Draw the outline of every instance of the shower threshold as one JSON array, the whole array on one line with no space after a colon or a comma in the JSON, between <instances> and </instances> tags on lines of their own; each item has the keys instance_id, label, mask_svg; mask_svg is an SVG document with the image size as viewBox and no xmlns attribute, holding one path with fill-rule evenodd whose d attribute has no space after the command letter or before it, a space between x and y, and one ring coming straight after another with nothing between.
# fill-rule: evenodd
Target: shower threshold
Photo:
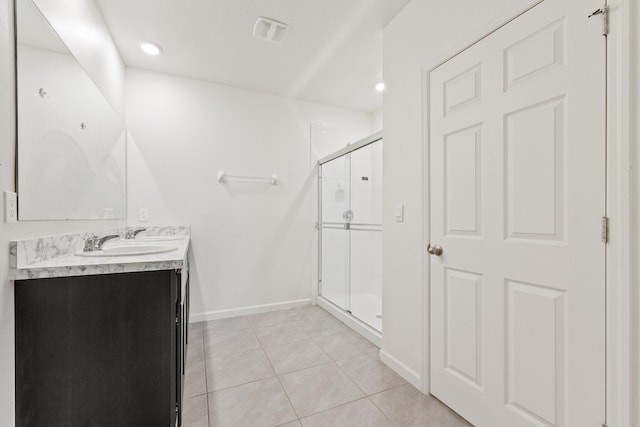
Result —
<instances>
[{"instance_id":1,"label":"shower threshold","mask_svg":"<svg viewBox=\"0 0 640 427\"><path fill-rule=\"evenodd\" d=\"M382 337L381 333L356 317L337 306L328 300L321 296L317 296L317 304L363 337L379 348L381 348L382 342Z\"/></svg>"}]
</instances>

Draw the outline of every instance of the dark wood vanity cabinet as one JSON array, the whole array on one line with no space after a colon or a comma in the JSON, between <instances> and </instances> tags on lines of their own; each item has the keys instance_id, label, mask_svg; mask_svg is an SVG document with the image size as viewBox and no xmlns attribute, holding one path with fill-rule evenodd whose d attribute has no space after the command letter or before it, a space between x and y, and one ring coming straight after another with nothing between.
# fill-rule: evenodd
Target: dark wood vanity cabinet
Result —
<instances>
[{"instance_id":1,"label":"dark wood vanity cabinet","mask_svg":"<svg viewBox=\"0 0 640 427\"><path fill-rule=\"evenodd\" d=\"M21 280L15 283L16 426L133 426L171 426L180 425L186 346L187 308L186 300L187 278L178 270L157 271Z\"/></svg>"}]
</instances>

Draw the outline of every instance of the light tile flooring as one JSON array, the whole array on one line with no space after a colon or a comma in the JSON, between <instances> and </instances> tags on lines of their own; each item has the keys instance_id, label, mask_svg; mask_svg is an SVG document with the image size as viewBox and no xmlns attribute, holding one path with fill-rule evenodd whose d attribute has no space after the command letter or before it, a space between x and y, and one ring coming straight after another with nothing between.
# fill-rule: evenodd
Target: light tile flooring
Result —
<instances>
[{"instance_id":1,"label":"light tile flooring","mask_svg":"<svg viewBox=\"0 0 640 427\"><path fill-rule=\"evenodd\" d=\"M362 426L426 426L461 427L470 425L437 400L422 394L379 361L377 348L317 306L305 306L299 308L193 324L190 328L183 410L183 427L328 426L335 427Z\"/></svg>"}]
</instances>

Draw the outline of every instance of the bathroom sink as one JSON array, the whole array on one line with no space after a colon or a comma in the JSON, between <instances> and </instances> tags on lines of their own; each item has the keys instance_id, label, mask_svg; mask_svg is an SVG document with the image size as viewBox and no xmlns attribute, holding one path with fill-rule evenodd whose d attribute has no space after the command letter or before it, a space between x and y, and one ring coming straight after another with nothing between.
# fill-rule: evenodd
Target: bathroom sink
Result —
<instances>
[{"instance_id":1,"label":"bathroom sink","mask_svg":"<svg viewBox=\"0 0 640 427\"><path fill-rule=\"evenodd\" d=\"M131 256L155 254L167 252L177 249L175 247L160 245L128 245L124 246L115 246L104 248L98 251L92 251L88 252L80 251L76 252L76 256L95 257Z\"/></svg>"},{"instance_id":2,"label":"bathroom sink","mask_svg":"<svg viewBox=\"0 0 640 427\"><path fill-rule=\"evenodd\" d=\"M132 241L137 242L153 242L172 241L181 240L185 238L187 236L138 236Z\"/></svg>"}]
</instances>

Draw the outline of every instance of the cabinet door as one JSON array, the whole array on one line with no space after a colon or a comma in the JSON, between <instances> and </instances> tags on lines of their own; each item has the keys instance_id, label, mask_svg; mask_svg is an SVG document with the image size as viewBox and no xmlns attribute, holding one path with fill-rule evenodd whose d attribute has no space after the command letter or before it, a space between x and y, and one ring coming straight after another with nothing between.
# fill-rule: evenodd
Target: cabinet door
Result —
<instances>
[{"instance_id":1,"label":"cabinet door","mask_svg":"<svg viewBox=\"0 0 640 427\"><path fill-rule=\"evenodd\" d=\"M176 275L173 270L17 281L15 286L16 362L16 426L171 426L175 425L176 379L176 329L175 325Z\"/></svg>"}]
</instances>

